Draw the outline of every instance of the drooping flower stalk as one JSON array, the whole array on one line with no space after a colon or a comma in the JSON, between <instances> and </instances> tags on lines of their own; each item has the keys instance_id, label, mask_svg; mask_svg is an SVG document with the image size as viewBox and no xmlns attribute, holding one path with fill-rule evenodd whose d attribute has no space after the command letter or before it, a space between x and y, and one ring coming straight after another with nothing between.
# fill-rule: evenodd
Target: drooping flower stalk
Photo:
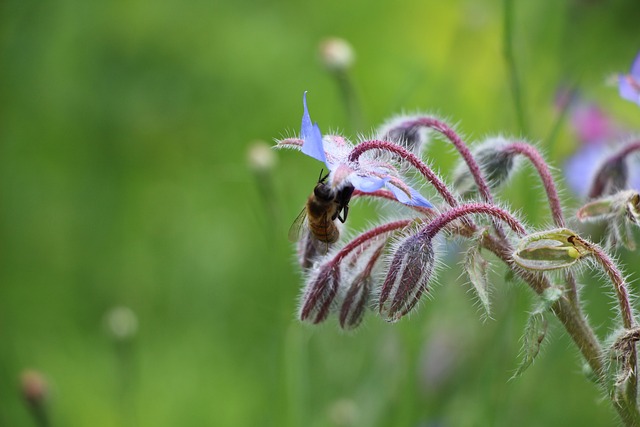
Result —
<instances>
[{"instance_id":1,"label":"drooping flower stalk","mask_svg":"<svg viewBox=\"0 0 640 427\"><path fill-rule=\"evenodd\" d=\"M593 256L597 262L603 269L608 276L612 283L617 297L622 322L625 329L631 329L635 327L636 323L633 312L625 279L623 275L614 262L598 245L589 242L576 235L576 240L583 245L589 247ZM634 402L634 407L636 412L638 411L636 402L637 394L637 350L635 344L631 349L629 360L631 367L631 374L628 382L626 399L630 402Z\"/></svg>"},{"instance_id":2,"label":"drooping flower stalk","mask_svg":"<svg viewBox=\"0 0 640 427\"><path fill-rule=\"evenodd\" d=\"M485 178L479 166L469 148L455 131L444 122L433 117L419 117L403 124L403 126L410 128L426 127L440 133L448 139L459 153L464 161L467 165L472 175L482 197L487 202L492 202L493 198Z\"/></svg>"},{"instance_id":3,"label":"drooping flower stalk","mask_svg":"<svg viewBox=\"0 0 640 427\"><path fill-rule=\"evenodd\" d=\"M436 131L440 133L444 136L452 143L463 159L472 175L482 199L488 203L493 203L493 197L486 179L479 165L467 145L453 129L444 122L433 117L420 117L413 121L413 126L423 126ZM493 224L497 234L504 239L504 232L499 224L495 222Z\"/></svg>"},{"instance_id":4,"label":"drooping flower stalk","mask_svg":"<svg viewBox=\"0 0 640 427\"><path fill-rule=\"evenodd\" d=\"M615 158L624 158L636 151L640 151L640 140L637 140L630 143L626 144L616 153L612 156L610 157Z\"/></svg>"},{"instance_id":5,"label":"drooping flower stalk","mask_svg":"<svg viewBox=\"0 0 640 427\"><path fill-rule=\"evenodd\" d=\"M537 171L544 186L547 197L554 222L559 227L565 227L566 225L560 201L553 177L547 164L542 156L535 147L529 144L518 142L514 142L505 147L505 150L523 155L528 158ZM571 299L575 304L578 298L577 285L574 275L569 271L566 275L566 281L570 294Z\"/></svg>"},{"instance_id":6,"label":"drooping flower stalk","mask_svg":"<svg viewBox=\"0 0 640 427\"><path fill-rule=\"evenodd\" d=\"M380 150L395 154L411 164L429 181L450 206L456 206L458 203L456 199L439 177L423 162L417 156L398 145L387 141L372 140L365 141L355 146L349 155L348 160L352 162L357 162L360 156L366 152L372 150Z\"/></svg>"},{"instance_id":7,"label":"drooping flower stalk","mask_svg":"<svg viewBox=\"0 0 640 427\"><path fill-rule=\"evenodd\" d=\"M365 243L380 236L403 228L416 220L411 219L409 220L400 220L384 224L373 228L362 234L351 241L342 248L330 262L336 264L340 262L354 250Z\"/></svg>"},{"instance_id":8,"label":"drooping flower stalk","mask_svg":"<svg viewBox=\"0 0 640 427\"><path fill-rule=\"evenodd\" d=\"M425 226L421 233L431 239L449 223L459 218L472 214L483 214L491 216L504 222L515 232L519 235L526 235L526 230L522 224L514 217L509 212L494 205L486 203L469 203L452 208L445 212Z\"/></svg>"},{"instance_id":9,"label":"drooping flower stalk","mask_svg":"<svg viewBox=\"0 0 640 427\"><path fill-rule=\"evenodd\" d=\"M589 198L596 198L617 192L628 187L628 179L629 173L626 158L632 153L640 150L640 139L624 145L620 150L605 159L597 170L589 191Z\"/></svg>"},{"instance_id":10,"label":"drooping flower stalk","mask_svg":"<svg viewBox=\"0 0 640 427\"><path fill-rule=\"evenodd\" d=\"M565 227L566 225L560 201L553 177L546 162L537 150L532 145L520 142L514 142L505 147L505 151L521 154L528 158L536 169L541 179L546 192L554 222L559 227Z\"/></svg>"}]
</instances>

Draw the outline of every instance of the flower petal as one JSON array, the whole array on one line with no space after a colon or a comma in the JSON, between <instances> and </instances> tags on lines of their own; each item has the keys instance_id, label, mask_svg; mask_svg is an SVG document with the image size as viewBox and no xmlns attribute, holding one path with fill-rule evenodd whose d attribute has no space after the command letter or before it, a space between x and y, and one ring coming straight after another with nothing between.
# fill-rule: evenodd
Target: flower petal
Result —
<instances>
[{"instance_id":1,"label":"flower petal","mask_svg":"<svg viewBox=\"0 0 640 427\"><path fill-rule=\"evenodd\" d=\"M632 65L630 72L631 76L632 76L636 79L640 79L640 51L639 51Z\"/></svg>"},{"instance_id":2,"label":"flower petal","mask_svg":"<svg viewBox=\"0 0 640 427\"><path fill-rule=\"evenodd\" d=\"M406 192L390 183L385 184L389 190L394 194L398 201L404 204L412 206L424 207L429 208L433 208L433 205L427 200L416 190L409 186L407 186L411 194L410 198Z\"/></svg>"},{"instance_id":3,"label":"flower petal","mask_svg":"<svg viewBox=\"0 0 640 427\"><path fill-rule=\"evenodd\" d=\"M619 93L621 97L635 103L640 104L640 91L637 86L632 83L633 76L627 75L619 75Z\"/></svg>"},{"instance_id":4,"label":"flower petal","mask_svg":"<svg viewBox=\"0 0 640 427\"><path fill-rule=\"evenodd\" d=\"M326 159L321 132L317 123L312 123L308 110L306 100L306 96L307 92L305 90L303 97L304 112L301 125L300 136L304 141L302 148L302 152L307 155L321 161L326 164Z\"/></svg>"},{"instance_id":5,"label":"flower petal","mask_svg":"<svg viewBox=\"0 0 640 427\"><path fill-rule=\"evenodd\" d=\"M372 192L378 190L383 187L388 179L371 176L364 176L353 174L349 180L354 187L359 190L365 192Z\"/></svg>"}]
</instances>

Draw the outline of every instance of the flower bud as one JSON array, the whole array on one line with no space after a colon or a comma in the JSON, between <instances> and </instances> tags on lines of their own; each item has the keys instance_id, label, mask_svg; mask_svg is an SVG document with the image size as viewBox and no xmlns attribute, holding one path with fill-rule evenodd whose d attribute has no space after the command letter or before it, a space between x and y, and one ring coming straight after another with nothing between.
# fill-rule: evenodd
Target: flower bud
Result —
<instances>
[{"instance_id":1,"label":"flower bud","mask_svg":"<svg viewBox=\"0 0 640 427\"><path fill-rule=\"evenodd\" d=\"M348 290L340 310L340 314L339 318L340 324L343 329L354 329L359 326L364 316L370 296L372 284L372 279L370 274L364 272L356 276Z\"/></svg>"},{"instance_id":2,"label":"flower bud","mask_svg":"<svg viewBox=\"0 0 640 427\"><path fill-rule=\"evenodd\" d=\"M508 142L500 137L488 139L484 142L473 149L473 155L481 170L491 189L495 189L499 187L508 180L515 168L516 153L504 149ZM454 186L463 197L472 197L477 191L477 187L473 176L465 163L460 163L454 174Z\"/></svg>"},{"instance_id":3,"label":"flower bud","mask_svg":"<svg viewBox=\"0 0 640 427\"><path fill-rule=\"evenodd\" d=\"M346 40L335 37L334 37L323 40L320 44L319 49L321 61L330 71L343 71L349 69L355 60L355 55L352 46Z\"/></svg>"},{"instance_id":4,"label":"flower bud","mask_svg":"<svg viewBox=\"0 0 640 427\"><path fill-rule=\"evenodd\" d=\"M381 290L379 305L379 311L382 317L391 322L396 321L410 311L417 303L424 292L428 289L427 284L432 274L435 261L435 256L431 239L422 233L418 233L407 238L398 248L390 264L388 272Z\"/></svg>"},{"instance_id":5,"label":"flower bud","mask_svg":"<svg viewBox=\"0 0 640 427\"><path fill-rule=\"evenodd\" d=\"M570 230L561 228L527 235L521 239L513 255L513 260L521 267L529 270L544 271L569 267L583 257L589 255L592 251L588 244L581 239L574 233Z\"/></svg>"},{"instance_id":6,"label":"flower bud","mask_svg":"<svg viewBox=\"0 0 640 427\"><path fill-rule=\"evenodd\" d=\"M419 116L398 116L390 119L381 126L378 130L378 138L387 141L393 142L418 155L419 155L428 141L428 136L429 132L427 128L418 121Z\"/></svg>"},{"instance_id":7,"label":"flower bud","mask_svg":"<svg viewBox=\"0 0 640 427\"><path fill-rule=\"evenodd\" d=\"M326 319L330 311L331 305L336 295L340 279L340 271L338 266L335 266L331 263L320 266L316 274L310 276L302 300L302 306L300 310L299 316L302 321L308 320L315 324L320 323Z\"/></svg>"}]
</instances>

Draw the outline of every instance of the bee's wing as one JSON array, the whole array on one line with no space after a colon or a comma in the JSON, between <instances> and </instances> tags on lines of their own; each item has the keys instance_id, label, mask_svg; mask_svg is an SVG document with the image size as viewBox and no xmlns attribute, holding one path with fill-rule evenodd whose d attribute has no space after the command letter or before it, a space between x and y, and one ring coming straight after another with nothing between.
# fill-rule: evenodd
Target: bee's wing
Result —
<instances>
[{"instance_id":1,"label":"bee's wing","mask_svg":"<svg viewBox=\"0 0 640 427\"><path fill-rule=\"evenodd\" d=\"M289 228L288 236L289 242L297 242L300 238L302 230L306 221L307 215L307 210L305 206Z\"/></svg>"}]
</instances>

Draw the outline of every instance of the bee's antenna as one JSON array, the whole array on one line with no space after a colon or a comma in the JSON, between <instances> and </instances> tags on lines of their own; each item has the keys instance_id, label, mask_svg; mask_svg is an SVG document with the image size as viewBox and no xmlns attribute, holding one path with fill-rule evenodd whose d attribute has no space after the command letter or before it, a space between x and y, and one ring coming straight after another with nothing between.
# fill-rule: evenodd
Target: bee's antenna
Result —
<instances>
[{"instance_id":1,"label":"bee's antenna","mask_svg":"<svg viewBox=\"0 0 640 427\"><path fill-rule=\"evenodd\" d=\"M329 171L324 177L322 176L324 171L324 170L322 167L318 180L319 183L323 183L328 177L330 173Z\"/></svg>"}]
</instances>

